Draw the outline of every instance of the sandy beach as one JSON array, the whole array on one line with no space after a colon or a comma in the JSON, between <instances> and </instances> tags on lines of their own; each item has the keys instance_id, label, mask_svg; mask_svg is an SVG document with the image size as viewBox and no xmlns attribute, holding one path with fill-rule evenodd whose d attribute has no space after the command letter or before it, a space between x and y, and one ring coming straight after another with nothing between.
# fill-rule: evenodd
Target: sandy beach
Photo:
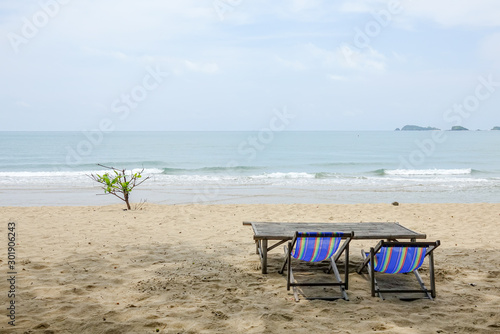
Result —
<instances>
[{"instance_id":1,"label":"sandy beach","mask_svg":"<svg viewBox=\"0 0 500 334\"><path fill-rule=\"evenodd\" d=\"M402 204L398 207L390 204L328 205L160 205L146 204L140 210L122 211L123 205L81 207L0 207L3 233L0 260L3 270L0 286L3 314L0 323L0 333L303 333L307 332L326 333L500 333L500 247L499 242L500 204ZM269 253L269 274L262 275L251 228L241 225L243 221L340 222L399 222L410 229L427 234L427 240L441 240L442 245L435 252L437 296L435 301L426 300L402 301L392 295L384 301L371 296L366 275L359 275L354 271L361 261L360 249L374 246L376 242L355 240L351 244L349 301L294 300L292 293L286 290L286 277L277 273L282 261L282 247ZM8 222L14 222L16 231L16 276L15 299L16 311L15 328L8 324L8 299L7 235ZM428 272L426 263L422 272L425 280Z\"/></svg>"}]
</instances>

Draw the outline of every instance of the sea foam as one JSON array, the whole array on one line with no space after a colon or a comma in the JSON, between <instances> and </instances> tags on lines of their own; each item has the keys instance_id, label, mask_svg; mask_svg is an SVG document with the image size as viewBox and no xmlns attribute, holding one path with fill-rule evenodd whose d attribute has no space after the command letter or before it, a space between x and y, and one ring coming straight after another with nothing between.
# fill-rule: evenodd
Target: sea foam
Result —
<instances>
[{"instance_id":1,"label":"sea foam","mask_svg":"<svg viewBox=\"0 0 500 334\"><path fill-rule=\"evenodd\" d=\"M415 169L402 169L388 170L384 170L384 175L405 176L430 175L467 175L472 174L472 169L467 168L465 169L419 169L421 170Z\"/></svg>"}]
</instances>

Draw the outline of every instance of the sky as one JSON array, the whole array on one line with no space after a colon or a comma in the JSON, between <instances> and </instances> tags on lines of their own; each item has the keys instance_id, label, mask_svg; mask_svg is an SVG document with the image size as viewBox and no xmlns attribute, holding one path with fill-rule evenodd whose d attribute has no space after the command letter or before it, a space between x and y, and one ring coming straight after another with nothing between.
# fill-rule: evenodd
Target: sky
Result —
<instances>
[{"instance_id":1,"label":"sky","mask_svg":"<svg viewBox=\"0 0 500 334\"><path fill-rule=\"evenodd\" d=\"M453 126L487 130L500 124L500 2L496 0L338 0L142 0L1 0L0 8L0 131L258 131L266 128L294 131L392 130L411 124L449 129Z\"/></svg>"}]
</instances>

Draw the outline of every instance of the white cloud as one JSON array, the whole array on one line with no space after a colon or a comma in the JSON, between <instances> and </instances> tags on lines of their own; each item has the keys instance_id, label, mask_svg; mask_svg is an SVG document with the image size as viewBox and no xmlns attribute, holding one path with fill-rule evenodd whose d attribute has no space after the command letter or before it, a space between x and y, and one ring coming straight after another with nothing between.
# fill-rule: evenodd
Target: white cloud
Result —
<instances>
[{"instance_id":1,"label":"white cloud","mask_svg":"<svg viewBox=\"0 0 500 334\"><path fill-rule=\"evenodd\" d=\"M198 63L187 60L184 60L184 63L187 69L194 72L198 72L208 74L213 74L219 71L219 66L215 63L206 63L200 62Z\"/></svg>"},{"instance_id":2,"label":"white cloud","mask_svg":"<svg viewBox=\"0 0 500 334\"><path fill-rule=\"evenodd\" d=\"M345 76L330 74L329 73L328 77L330 80L335 81L345 81L349 79Z\"/></svg>"},{"instance_id":3,"label":"white cloud","mask_svg":"<svg viewBox=\"0 0 500 334\"><path fill-rule=\"evenodd\" d=\"M393 51L392 54L395 60L400 63L407 63L408 61L407 57L406 56L399 53Z\"/></svg>"},{"instance_id":4,"label":"white cloud","mask_svg":"<svg viewBox=\"0 0 500 334\"><path fill-rule=\"evenodd\" d=\"M496 27L500 26L500 2L496 0L442 0L438 1L432 0L420 0L418 1L402 1L406 9L408 15L430 19L446 27L459 26L488 27Z\"/></svg>"},{"instance_id":5,"label":"white cloud","mask_svg":"<svg viewBox=\"0 0 500 334\"><path fill-rule=\"evenodd\" d=\"M385 71L387 64L387 60L385 56L381 53L371 47L365 47L361 49L351 46L347 44L343 44L338 48L337 53L337 59L340 64L345 68L361 71L376 72L381 72Z\"/></svg>"},{"instance_id":6,"label":"white cloud","mask_svg":"<svg viewBox=\"0 0 500 334\"><path fill-rule=\"evenodd\" d=\"M57 26L57 33L54 37L70 43L76 41L86 46L104 49L106 47L110 49L117 48L126 49L151 47L172 39L179 39L208 29L207 22L215 22L215 15L211 7L192 0L178 1L167 1L147 0L139 2L128 0L120 1L91 1L91 4L74 1L65 6L56 17L52 19L51 25Z\"/></svg>"},{"instance_id":7,"label":"white cloud","mask_svg":"<svg viewBox=\"0 0 500 334\"><path fill-rule=\"evenodd\" d=\"M319 0L292 0L291 3L290 7L291 11L296 12L298 12L311 9L316 9L322 5L323 5L323 1Z\"/></svg>"},{"instance_id":8,"label":"white cloud","mask_svg":"<svg viewBox=\"0 0 500 334\"><path fill-rule=\"evenodd\" d=\"M332 68L339 64L338 61L339 57L337 53L333 51L321 48L316 45L312 43L309 43L304 46L304 49L308 55L312 57L314 62L318 63L324 68Z\"/></svg>"},{"instance_id":9,"label":"white cloud","mask_svg":"<svg viewBox=\"0 0 500 334\"><path fill-rule=\"evenodd\" d=\"M344 46L342 49L342 53L345 58L345 64L349 67L359 70L364 70L381 72L386 69L386 57L374 49L370 47L362 49L352 49L349 47Z\"/></svg>"},{"instance_id":10,"label":"white cloud","mask_svg":"<svg viewBox=\"0 0 500 334\"><path fill-rule=\"evenodd\" d=\"M496 33L486 36L480 43L480 56L484 59L488 61L493 61L497 66L500 65L500 33Z\"/></svg>"},{"instance_id":11,"label":"white cloud","mask_svg":"<svg viewBox=\"0 0 500 334\"><path fill-rule=\"evenodd\" d=\"M241 5L235 7L233 11L226 16L239 15L246 18L247 22L253 22L271 19L276 22L280 20L298 22L312 22L316 23L322 21L331 21L335 20L335 15L332 15L331 9L337 6L334 2L327 0L275 0L271 1L261 0L244 0Z\"/></svg>"},{"instance_id":12,"label":"white cloud","mask_svg":"<svg viewBox=\"0 0 500 334\"><path fill-rule=\"evenodd\" d=\"M134 61L143 66L157 66L163 70L167 71L179 76L188 73L188 72L204 74L214 74L220 72L220 66L215 62L203 61L190 59L186 59L178 57L173 57L158 55L144 55L133 59Z\"/></svg>"},{"instance_id":13,"label":"white cloud","mask_svg":"<svg viewBox=\"0 0 500 334\"><path fill-rule=\"evenodd\" d=\"M122 52L118 51L113 51L103 50L92 48L86 47L82 47L82 51L86 54L93 57L106 58L123 61L131 60L130 56Z\"/></svg>"},{"instance_id":14,"label":"white cloud","mask_svg":"<svg viewBox=\"0 0 500 334\"><path fill-rule=\"evenodd\" d=\"M328 49L322 48L313 43L308 43L287 52L287 58L279 57L275 58L281 66L296 71L300 71L316 69L339 72L346 72L359 71L371 73L379 73L385 71L387 60L385 56L371 47L360 49L344 45L340 48L334 49ZM337 75L332 75L329 79L339 80L344 78Z\"/></svg>"},{"instance_id":15,"label":"white cloud","mask_svg":"<svg viewBox=\"0 0 500 334\"><path fill-rule=\"evenodd\" d=\"M290 60L284 59L278 56L275 57L275 58L278 63L279 64L284 67L290 69L297 71L302 71L307 69L307 66L302 63L301 61L295 60Z\"/></svg>"},{"instance_id":16,"label":"white cloud","mask_svg":"<svg viewBox=\"0 0 500 334\"><path fill-rule=\"evenodd\" d=\"M351 0L352 1L347 1L341 4L339 8L340 10L345 12L362 13L371 11L372 9L371 7L366 0L359 1Z\"/></svg>"},{"instance_id":17,"label":"white cloud","mask_svg":"<svg viewBox=\"0 0 500 334\"><path fill-rule=\"evenodd\" d=\"M402 10L397 19L401 25L405 25L402 21L402 17L408 20L419 19L426 19L431 20L445 27L464 26L479 27L496 27L500 26L500 2L496 0L441 0L437 1L433 0L347 0L340 7L341 11L357 13L371 13L382 10L390 10L390 4L400 4Z\"/></svg>"}]
</instances>

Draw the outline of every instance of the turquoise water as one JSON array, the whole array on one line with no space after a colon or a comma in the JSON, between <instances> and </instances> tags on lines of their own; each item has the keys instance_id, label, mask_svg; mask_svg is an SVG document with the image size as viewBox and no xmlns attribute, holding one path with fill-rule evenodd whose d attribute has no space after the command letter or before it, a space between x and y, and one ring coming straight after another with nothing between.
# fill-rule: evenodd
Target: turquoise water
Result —
<instances>
[{"instance_id":1,"label":"turquoise water","mask_svg":"<svg viewBox=\"0 0 500 334\"><path fill-rule=\"evenodd\" d=\"M416 132L275 132L265 129L260 132L115 132L111 133L53 132L0 132L0 205L82 205L115 203L116 199L109 196L95 196L100 189L86 176L92 172L102 172L97 163L128 169L141 169L152 178L138 188L132 198L136 200L143 199L155 203L325 203L434 202L500 202L500 131L442 132L430 131Z\"/></svg>"}]
</instances>

